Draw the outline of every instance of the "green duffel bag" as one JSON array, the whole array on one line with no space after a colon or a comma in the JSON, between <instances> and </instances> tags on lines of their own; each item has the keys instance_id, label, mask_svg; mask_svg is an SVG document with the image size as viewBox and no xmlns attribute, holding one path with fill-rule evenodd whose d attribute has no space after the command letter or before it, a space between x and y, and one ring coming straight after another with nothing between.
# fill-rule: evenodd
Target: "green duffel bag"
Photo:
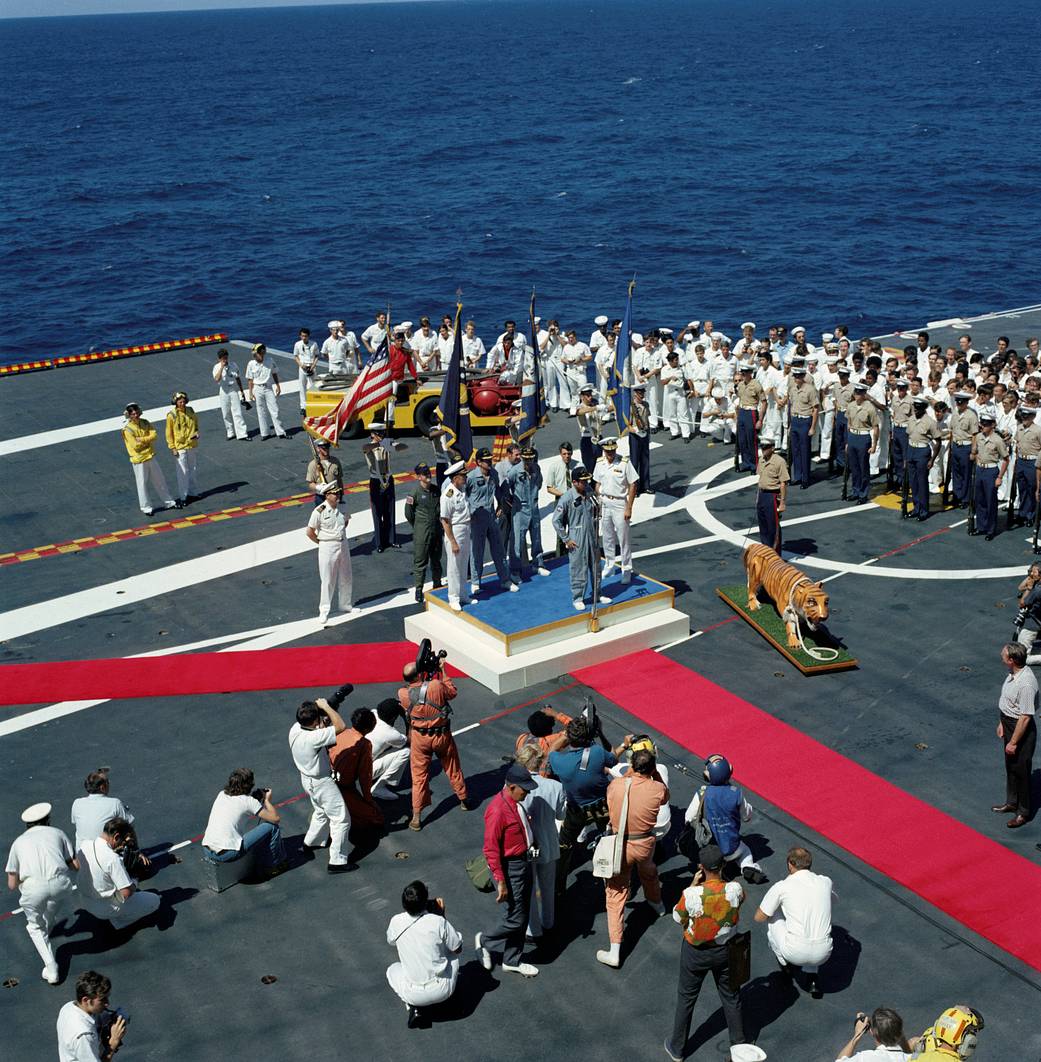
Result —
<instances>
[{"instance_id":1,"label":"green duffel bag","mask_svg":"<svg viewBox=\"0 0 1041 1062\"><path fill-rule=\"evenodd\" d=\"M465 870L473 885L480 892L492 892L495 888L494 880L486 859L485 855L481 854L465 862Z\"/></svg>"}]
</instances>

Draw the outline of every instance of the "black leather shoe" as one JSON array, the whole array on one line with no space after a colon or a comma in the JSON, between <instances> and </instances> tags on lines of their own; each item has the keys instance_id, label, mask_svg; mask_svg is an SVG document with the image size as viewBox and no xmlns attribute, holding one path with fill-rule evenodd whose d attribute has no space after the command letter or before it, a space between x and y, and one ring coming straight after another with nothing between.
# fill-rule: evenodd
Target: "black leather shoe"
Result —
<instances>
[{"instance_id":1,"label":"black leather shoe","mask_svg":"<svg viewBox=\"0 0 1041 1062\"><path fill-rule=\"evenodd\" d=\"M417 589L415 592L415 601L418 603L423 603L424 597L422 589Z\"/></svg>"},{"instance_id":2,"label":"black leather shoe","mask_svg":"<svg viewBox=\"0 0 1041 1062\"><path fill-rule=\"evenodd\" d=\"M821 987L819 978L817 974L813 974L809 976L808 989L811 998L819 1000L823 998L823 992Z\"/></svg>"},{"instance_id":3,"label":"black leather shoe","mask_svg":"<svg viewBox=\"0 0 1041 1062\"><path fill-rule=\"evenodd\" d=\"M407 1027L410 1029L415 1029L420 1027L421 1019L420 1009L418 1007L409 1005L408 1010Z\"/></svg>"},{"instance_id":4,"label":"black leather shoe","mask_svg":"<svg viewBox=\"0 0 1041 1062\"><path fill-rule=\"evenodd\" d=\"M988 533L985 537L985 541L991 542L996 536L996 533Z\"/></svg>"},{"instance_id":5,"label":"black leather shoe","mask_svg":"<svg viewBox=\"0 0 1041 1062\"><path fill-rule=\"evenodd\" d=\"M327 869L327 872L332 875L349 873L358 870L358 865L352 861L345 864L329 865Z\"/></svg>"},{"instance_id":6,"label":"black leather shoe","mask_svg":"<svg viewBox=\"0 0 1041 1062\"><path fill-rule=\"evenodd\" d=\"M968 531L968 535L973 536L978 536L981 532L975 529Z\"/></svg>"}]
</instances>

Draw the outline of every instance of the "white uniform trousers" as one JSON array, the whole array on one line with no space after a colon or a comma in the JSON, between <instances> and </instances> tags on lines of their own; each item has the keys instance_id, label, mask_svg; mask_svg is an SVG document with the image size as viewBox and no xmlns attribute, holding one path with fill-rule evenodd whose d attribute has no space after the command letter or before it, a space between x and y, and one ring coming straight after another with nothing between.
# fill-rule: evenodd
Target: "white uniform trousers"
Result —
<instances>
[{"instance_id":1,"label":"white uniform trousers","mask_svg":"<svg viewBox=\"0 0 1041 1062\"><path fill-rule=\"evenodd\" d=\"M315 847L324 842L327 828L331 839L329 858L329 865L345 865L348 861L350 817L342 795L331 777L319 778L307 778L302 776L301 780L309 796L313 808L303 844Z\"/></svg>"},{"instance_id":2,"label":"white uniform trousers","mask_svg":"<svg viewBox=\"0 0 1041 1062\"><path fill-rule=\"evenodd\" d=\"M691 433L691 416L688 402L683 391L675 391L667 389L664 395L664 421L672 436L676 437L681 434L683 438L688 438Z\"/></svg>"},{"instance_id":3,"label":"white uniform trousers","mask_svg":"<svg viewBox=\"0 0 1041 1062\"><path fill-rule=\"evenodd\" d=\"M820 435L819 460L824 462L830 457L833 435L835 414L833 409L821 413L818 422L818 428Z\"/></svg>"},{"instance_id":4,"label":"white uniform trousers","mask_svg":"<svg viewBox=\"0 0 1041 1062\"><path fill-rule=\"evenodd\" d=\"M321 583L321 590L319 610L319 619L322 623L328 618L335 594L340 611L349 611L352 606L352 569L348 541L319 541L318 546L318 567Z\"/></svg>"},{"instance_id":5,"label":"white uniform trousers","mask_svg":"<svg viewBox=\"0 0 1041 1062\"><path fill-rule=\"evenodd\" d=\"M649 427L653 429L662 422L663 389L659 374L649 378L646 383L645 394L649 408Z\"/></svg>"},{"instance_id":6,"label":"white uniform trousers","mask_svg":"<svg viewBox=\"0 0 1041 1062\"><path fill-rule=\"evenodd\" d=\"M1007 504L1011 489L1011 484L1014 477L1015 469L1015 457L1010 457L1006 470L1005 476L998 482L998 503Z\"/></svg>"},{"instance_id":7,"label":"white uniform trousers","mask_svg":"<svg viewBox=\"0 0 1041 1062\"><path fill-rule=\"evenodd\" d=\"M377 792L378 787L397 787L401 780L410 761L410 751L407 744L404 748L394 749L373 760L372 775L372 787L373 795L388 798L394 795L387 792Z\"/></svg>"},{"instance_id":8,"label":"white uniform trousers","mask_svg":"<svg viewBox=\"0 0 1041 1062\"><path fill-rule=\"evenodd\" d=\"M604 497L602 511L603 542L606 566L620 563L622 571L631 571L632 567L630 524L624 517L625 503ZM616 548L621 557L616 558Z\"/></svg>"},{"instance_id":9,"label":"white uniform trousers","mask_svg":"<svg viewBox=\"0 0 1041 1062\"><path fill-rule=\"evenodd\" d=\"M535 938L542 936L544 932L552 930L555 924L555 884L558 860L545 862L536 862L533 867L534 879L527 931L528 935Z\"/></svg>"},{"instance_id":10,"label":"white uniform trousers","mask_svg":"<svg viewBox=\"0 0 1041 1062\"><path fill-rule=\"evenodd\" d=\"M832 950L831 937L820 940L809 940L788 935L785 918L778 912L770 920L767 926L768 943L782 966L789 964L802 967L805 973L817 973L820 965L829 960Z\"/></svg>"},{"instance_id":11,"label":"white uniform trousers","mask_svg":"<svg viewBox=\"0 0 1041 1062\"><path fill-rule=\"evenodd\" d=\"M891 418L887 411L881 411L879 415L879 437L875 452L869 458L869 471L872 476L879 472L888 468L889 464L889 438Z\"/></svg>"},{"instance_id":12,"label":"white uniform trousers","mask_svg":"<svg viewBox=\"0 0 1041 1062\"><path fill-rule=\"evenodd\" d=\"M277 398L272 387L268 386L259 387L255 386L254 395L261 437L270 436L273 427L276 434L284 436L285 432L280 420L278 411Z\"/></svg>"},{"instance_id":13,"label":"white uniform trousers","mask_svg":"<svg viewBox=\"0 0 1041 1062\"><path fill-rule=\"evenodd\" d=\"M781 447L783 435L783 422L782 411L777 407L772 408L768 405L764 418L763 428L760 434L760 441L768 438L774 441L776 447Z\"/></svg>"},{"instance_id":14,"label":"white uniform trousers","mask_svg":"<svg viewBox=\"0 0 1041 1062\"><path fill-rule=\"evenodd\" d=\"M107 917L113 927L118 930L125 928L152 915L159 907L161 903L161 897L157 892L135 890L126 901L116 901L111 912Z\"/></svg>"},{"instance_id":15,"label":"white uniform trousers","mask_svg":"<svg viewBox=\"0 0 1041 1062\"><path fill-rule=\"evenodd\" d=\"M178 485L178 497L183 501L188 495L199 495L196 478L197 448L187 449L188 450L174 451L177 481Z\"/></svg>"},{"instance_id":16,"label":"white uniform trousers","mask_svg":"<svg viewBox=\"0 0 1041 1062\"><path fill-rule=\"evenodd\" d=\"M729 855L724 857L727 862L732 862L737 861L741 870L748 868L756 869L761 871L761 867L757 862L753 860L750 849L744 841L741 841L737 849Z\"/></svg>"},{"instance_id":17,"label":"white uniform trousers","mask_svg":"<svg viewBox=\"0 0 1041 1062\"><path fill-rule=\"evenodd\" d=\"M439 1004L449 999L456 987L459 969L459 957L454 957L449 960L450 971L448 976L443 978L437 977L420 984L408 980L404 972L404 967L400 962L392 964L386 971L387 980L393 990L403 1002L410 1006L421 1007Z\"/></svg>"},{"instance_id":18,"label":"white uniform trousers","mask_svg":"<svg viewBox=\"0 0 1041 1062\"><path fill-rule=\"evenodd\" d=\"M723 442L729 445L733 440L734 421L728 419L724 420L709 417L707 421L703 420L703 433L711 436L714 442Z\"/></svg>"},{"instance_id":19,"label":"white uniform trousers","mask_svg":"<svg viewBox=\"0 0 1041 1062\"><path fill-rule=\"evenodd\" d=\"M302 414L306 411L306 401L308 391L314 386L315 374L309 374L300 369L298 371L300 409Z\"/></svg>"},{"instance_id":20,"label":"white uniform trousers","mask_svg":"<svg viewBox=\"0 0 1041 1062\"><path fill-rule=\"evenodd\" d=\"M947 463L950 459L949 452L949 440L943 440L937 457L928 476L930 493L942 493L943 487L943 478Z\"/></svg>"},{"instance_id":21,"label":"white uniform trousers","mask_svg":"<svg viewBox=\"0 0 1041 1062\"><path fill-rule=\"evenodd\" d=\"M569 411L577 401L573 386L564 366L559 360L551 359L548 362L548 372L553 376L556 399L555 409Z\"/></svg>"},{"instance_id":22,"label":"white uniform trousers","mask_svg":"<svg viewBox=\"0 0 1041 1062\"><path fill-rule=\"evenodd\" d=\"M219 394L219 402L226 433L228 439L234 438L243 439L248 436L248 430L243 416L241 399L238 393L221 390Z\"/></svg>"},{"instance_id":23,"label":"white uniform trousers","mask_svg":"<svg viewBox=\"0 0 1041 1062\"><path fill-rule=\"evenodd\" d=\"M56 959L49 940L49 935L55 926L72 908L72 899L75 895L73 879L68 874L45 881L31 881L23 883L20 894L20 905L26 917L26 930L45 967L56 968Z\"/></svg>"},{"instance_id":24,"label":"white uniform trousers","mask_svg":"<svg viewBox=\"0 0 1041 1062\"><path fill-rule=\"evenodd\" d=\"M462 527L453 529L453 533L459 546L459 553L454 553L447 539L445 544L448 599L450 604L468 604L472 600L467 575L467 570L471 554L471 529L469 523Z\"/></svg>"},{"instance_id":25,"label":"white uniform trousers","mask_svg":"<svg viewBox=\"0 0 1041 1062\"><path fill-rule=\"evenodd\" d=\"M158 504L168 507L173 506L174 502L162 472L155 458L132 465L137 489L140 510L147 514L153 507L150 500L148 487L151 486L157 496Z\"/></svg>"}]
</instances>

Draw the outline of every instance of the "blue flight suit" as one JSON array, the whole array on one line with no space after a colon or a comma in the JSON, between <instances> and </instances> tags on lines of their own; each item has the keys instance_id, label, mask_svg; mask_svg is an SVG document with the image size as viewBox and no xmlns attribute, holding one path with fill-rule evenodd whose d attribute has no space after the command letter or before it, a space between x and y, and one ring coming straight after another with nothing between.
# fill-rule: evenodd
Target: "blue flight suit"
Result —
<instances>
[{"instance_id":1,"label":"blue flight suit","mask_svg":"<svg viewBox=\"0 0 1041 1062\"><path fill-rule=\"evenodd\" d=\"M543 566L543 555L538 497L543 484L542 473L536 459L531 470L527 468L527 462L523 461L511 466L507 480L507 487L511 495L512 511L512 547L510 553L511 575L516 583L521 580L525 538L529 535L532 566L537 569Z\"/></svg>"},{"instance_id":2,"label":"blue flight suit","mask_svg":"<svg viewBox=\"0 0 1041 1062\"><path fill-rule=\"evenodd\" d=\"M593 565L600 563L596 552L599 544L594 540L593 486L590 482L586 488L588 493L583 497L573 485L561 496L555 509L552 520L555 532L562 541L573 540L576 544L576 549L568 552L571 590L574 601L583 600L590 582Z\"/></svg>"},{"instance_id":3,"label":"blue flight suit","mask_svg":"<svg viewBox=\"0 0 1041 1062\"><path fill-rule=\"evenodd\" d=\"M471 547L472 581L479 584L483 572L485 545L487 541L498 577L503 587L510 585L509 571L504 552L503 543L496 515L499 502L500 487L497 473L493 467L486 472L479 465L468 472L465 484L465 495L470 510L472 543Z\"/></svg>"}]
</instances>

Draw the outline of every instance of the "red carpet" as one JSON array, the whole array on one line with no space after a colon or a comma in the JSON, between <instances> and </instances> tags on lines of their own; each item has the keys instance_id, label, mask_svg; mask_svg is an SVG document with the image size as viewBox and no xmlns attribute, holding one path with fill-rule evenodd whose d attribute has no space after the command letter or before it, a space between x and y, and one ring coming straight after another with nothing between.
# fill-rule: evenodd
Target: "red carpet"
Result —
<instances>
[{"instance_id":1,"label":"red carpet","mask_svg":"<svg viewBox=\"0 0 1041 1062\"><path fill-rule=\"evenodd\" d=\"M736 780L972 930L1038 971L1041 964L1041 868L674 661L650 650L573 673L575 678L701 758L718 752L734 759ZM1001 882L1000 896L1016 898L1012 908L996 894L988 896L980 881ZM1000 756L987 752L998 791L1002 782ZM1003 819L995 816L995 828L1004 830ZM1027 917L1015 917L1013 911L1034 912Z\"/></svg>"},{"instance_id":2,"label":"red carpet","mask_svg":"<svg viewBox=\"0 0 1041 1062\"><path fill-rule=\"evenodd\" d=\"M348 681L356 685L400 680L403 664L415 658L416 646L404 641L400 642L172 655L158 657L68 661L0 666L0 705L26 705L71 700L88 700L219 693L275 689L313 689L329 691ZM450 668L449 673L457 676L462 673Z\"/></svg>"}]
</instances>

